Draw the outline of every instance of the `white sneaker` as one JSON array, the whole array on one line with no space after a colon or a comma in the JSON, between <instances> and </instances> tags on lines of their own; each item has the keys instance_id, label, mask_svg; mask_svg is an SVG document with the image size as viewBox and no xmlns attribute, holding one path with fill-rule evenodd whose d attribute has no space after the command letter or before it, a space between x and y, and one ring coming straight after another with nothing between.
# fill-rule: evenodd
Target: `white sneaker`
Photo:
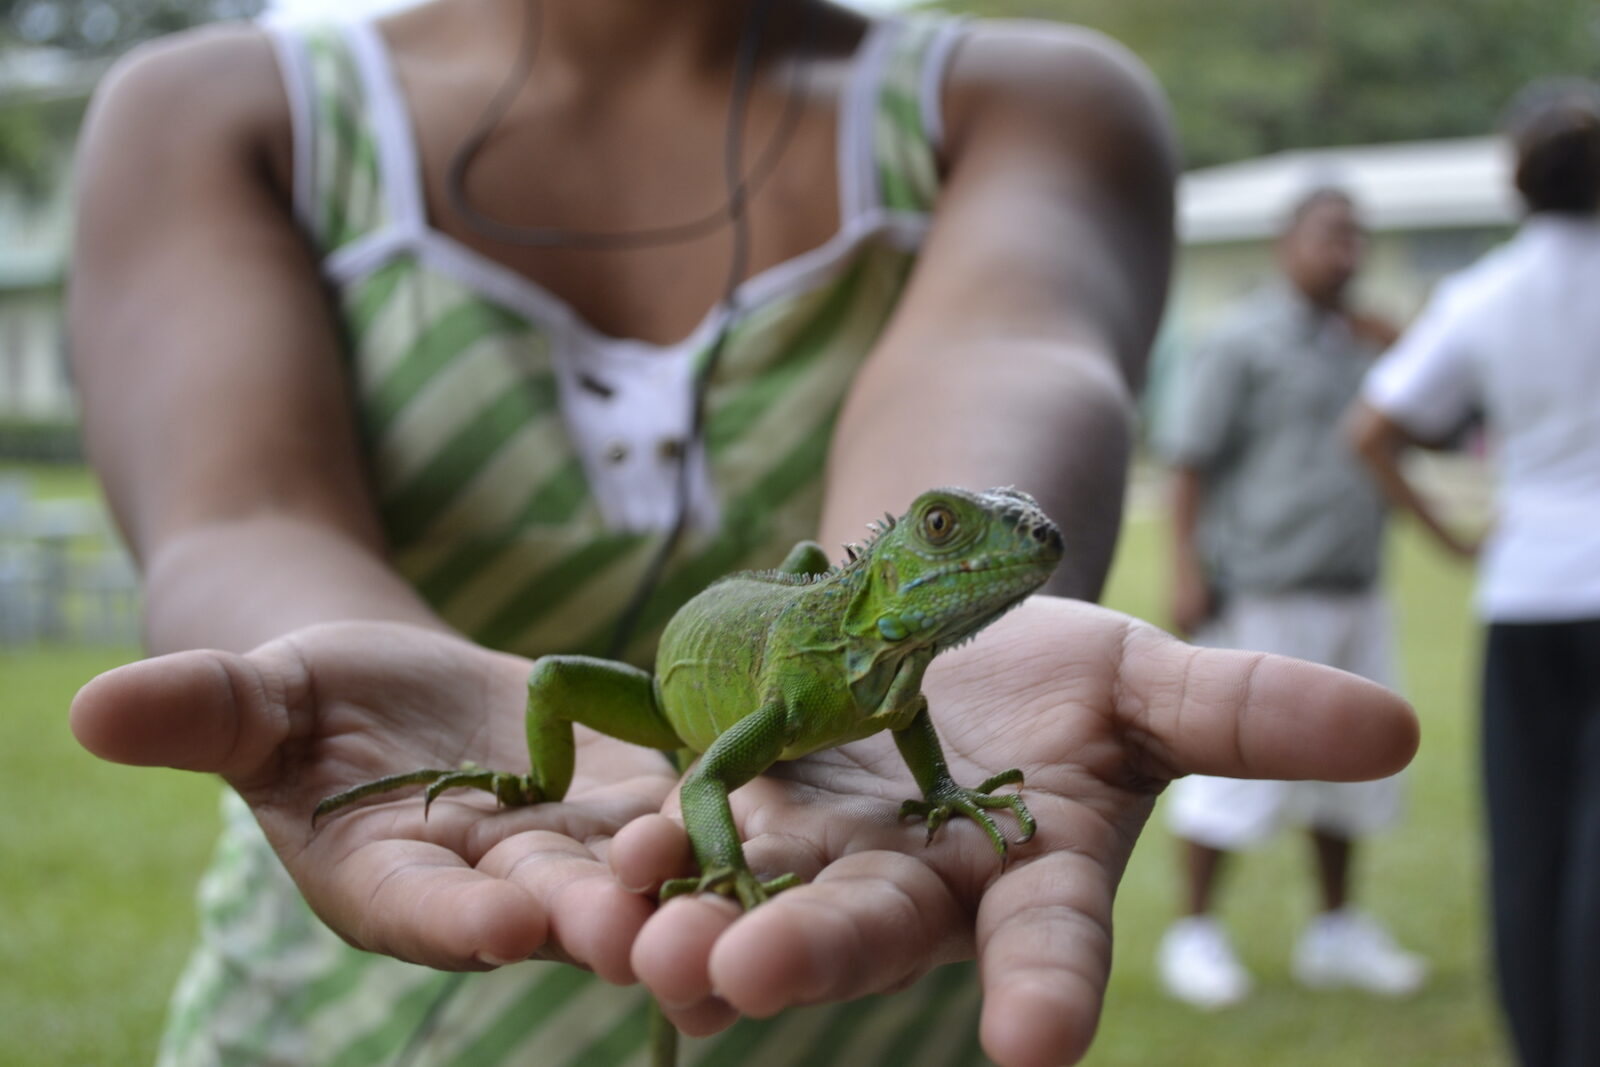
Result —
<instances>
[{"instance_id":1,"label":"white sneaker","mask_svg":"<svg viewBox=\"0 0 1600 1067\"><path fill-rule=\"evenodd\" d=\"M1202 915L1177 920L1165 933L1158 948L1157 967L1161 984L1170 996L1203 1010L1216 1010L1236 1004L1248 996L1252 979L1236 957L1226 932L1212 919Z\"/></svg>"},{"instance_id":2,"label":"white sneaker","mask_svg":"<svg viewBox=\"0 0 1600 1067\"><path fill-rule=\"evenodd\" d=\"M1398 997L1414 993L1423 986L1429 966L1423 958L1400 948L1383 925L1371 917L1349 908L1325 913L1311 922L1298 941L1292 958L1292 973L1301 984L1311 989L1355 988L1386 996Z\"/></svg>"}]
</instances>

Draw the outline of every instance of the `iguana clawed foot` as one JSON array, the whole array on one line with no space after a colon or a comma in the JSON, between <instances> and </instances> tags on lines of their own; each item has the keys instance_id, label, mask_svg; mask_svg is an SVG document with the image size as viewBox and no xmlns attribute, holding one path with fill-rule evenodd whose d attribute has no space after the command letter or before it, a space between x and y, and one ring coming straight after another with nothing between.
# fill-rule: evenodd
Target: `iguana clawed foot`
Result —
<instances>
[{"instance_id":1,"label":"iguana clawed foot","mask_svg":"<svg viewBox=\"0 0 1600 1067\"><path fill-rule=\"evenodd\" d=\"M389 776L365 783L323 799L313 812L312 821L363 798L411 785L427 784L424 806L425 817L433 801L445 791L454 788L474 788L493 794L502 806L513 807L539 803L544 799L543 792L530 775L519 775L482 769L468 762L456 770L426 769Z\"/></svg>"},{"instance_id":2,"label":"iguana clawed foot","mask_svg":"<svg viewBox=\"0 0 1600 1067\"><path fill-rule=\"evenodd\" d=\"M728 866L713 869L700 876L672 879L663 884L660 894L662 902L689 892L715 892L738 900L746 912L779 892L800 884L801 880L798 875L791 873L763 882L747 869Z\"/></svg>"},{"instance_id":3,"label":"iguana clawed foot","mask_svg":"<svg viewBox=\"0 0 1600 1067\"><path fill-rule=\"evenodd\" d=\"M1023 783L1023 772L1014 768L992 776L973 789L963 788L948 778L931 789L923 800L907 800L901 806L900 817L919 816L925 818L927 825L927 838L930 843L937 829L954 814L963 814L977 822L988 835L996 851L1002 858L1006 857L1008 841L986 809L1010 808L1023 831L1015 843L1021 844L1031 839L1036 829L1036 822L1020 794L992 795L993 790L1003 785Z\"/></svg>"}]
</instances>

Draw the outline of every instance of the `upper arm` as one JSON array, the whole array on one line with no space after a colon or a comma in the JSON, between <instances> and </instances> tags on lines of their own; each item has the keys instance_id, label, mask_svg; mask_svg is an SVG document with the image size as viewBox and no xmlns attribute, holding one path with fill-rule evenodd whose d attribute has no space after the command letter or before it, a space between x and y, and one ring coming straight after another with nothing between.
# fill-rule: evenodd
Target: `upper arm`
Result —
<instances>
[{"instance_id":1,"label":"upper arm","mask_svg":"<svg viewBox=\"0 0 1600 1067\"><path fill-rule=\"evenodd\" d=\"M1064 528L1085 573L1060 588L1092 594L1114 539L1130 442L1131 402L1163 306L1171 253L1175 159L1163 104L1151 80L1128 54L1096 35L1045 24L981 24L967 32L952 59L944 91L947 170L933 224L906 292L877 347L859 374L834 438L823 537L843 538L865 518L903 505L931 484L1016 485L1033 493Z\"/></svg>"},{"instance_id":2,"label":"upper arm","mask_svg":"<svg viewBox=\"0 0 1600 1067\"><path fill-rule=\"evenodd\" d=\"M137 51L110 73L92 104L79 153L79 202L69 306L73 367L80 391L87 446L135 552L146 558L166 540L199 525L270 511L323 521L371 545L380 543L358 457L334 322L313 256L292 220L287 189L289 126L287 106L270 45L258 31L232 30L183 35Z\"/></svg>"},{"instance_id":3,"label":"upper arm","mask_svg":"<svg viewBox=\"0 0 1600 1067\"><path fill-rule=\"evenodd\" d=\"M1002 324L1009 332L1068 339L1111 358L1127 382L1137 384L1164 303L1171 253L1176 159L1163 101L1153 81L1133 57L1100 35L1050 23L980 23L964 35L951 61L944 93L947 175L931 233L897 326L910 331L912 322L944 319L922 331L932 334L951 324L965 327L978 340Z\"/></svg>"},{"instance_id":4,"label":"upper arm","mask_svg":"<svg viewBox=\"0 0 1600 1067\"><path fill-rule=\"evenodd\" d=\"M1403 446L1416 443L1404 429L1385 414L1359 397L1345 414L1342 425L1344 436L1351 449L1371 467L1378 469L1397 466L1396 452Z\"/></svg>"}]
</instances>

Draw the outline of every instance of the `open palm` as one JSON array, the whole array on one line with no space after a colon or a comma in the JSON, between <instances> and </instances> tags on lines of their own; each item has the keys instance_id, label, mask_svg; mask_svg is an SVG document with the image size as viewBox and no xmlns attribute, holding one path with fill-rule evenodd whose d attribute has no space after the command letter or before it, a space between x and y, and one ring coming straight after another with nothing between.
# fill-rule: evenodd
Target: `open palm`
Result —
<instances>
[{"instance_id":1,"label":"open palm","mask_svg":"<svg viewBox=\"0 0 1600 1067\"><path fill-rule=\"evenodd\" d=\"M900 988L940 963L978 955L984 987L982 1038L987 1054L1007 1067L1074 1062L1092 1039L1110 966L1112 898L1138 834L1166 782L1189 772L1261 777L1349 779L1385 775L1407 762L1416 746L1416 722L1405 702L1377 685L1336 670L1262 654L1196 649L1122 615L1077 602L1038 597L971 646L937 660L925 686L954 776L969 785L1007 767L1020 766L1039 833L1002 862L976 824L955 818L928 843L922 826L898 820L899 804L916 790L891 740L884 734L777 768L732 795L751 865L764 877L797 870L806 883L743 915L725 899L706 896L669 902L646 925L633 950L634 967L684 1029L703 1034L729 1024L738 1012L762 1017L795 1004L844 999ZM633 823L614 843L609 856L622 882L639 888L683 872L689 853L677 822L660 816Z\"/></svg>"},{"instance_id":2,"label":"open palm","mask_svg":"<svg viewBox=\"0 0 1600 1067\"><path fill-rule=\"evenodd\" d=\"M1092 1038L1110 965L1112 896L1160 788L1183 773L1338 780L1382 776L1405 764L1416 747L1416 720L1403 700L1356 676L1279 656L1195 649L1127 617L1082 603L1038 596L969 646L935 660L924 685L953 775L969 786L1006 767L1020 767L1039 833L1002 861L978 826L958 817L934 835L897 814L916 786L888 734L780 765L733 793L733 806L753 869L766 876L795 871L808 881L746 914L716 895L680 898L657 910L648 890L689 869L690 849L676 815L675 777L663 755L578 729L577 776L564 802L502 811L482 792L447 793L426 818L415 790L371 799L311 826L311 811L322 797L381 775L468 762L521 773L528 765L521 712L530 662L429 630L392 624L344 623L305 628L246 655L189 651L119 668L89 683L73 704L73 728L89 749L116 761L220 772L246 799L308 901L334 930L358 946L443 968L476 969L538 955L583 964L613 982L642 977L685 1031L712 1033L742 1013L764 1017L790 1006L899 989L938 964L977 955L984 983L983 1046L1004 1067L1074 1061Z\"/></svg>"},{"instance_id":3,"label":"open palm","mask_svg":"<svg viewBox=\"0 0 1600 1067\"><path fill-rule=\"evenodd\" d=\"M444 969L477 969L538 955L577 962L616 982L631 981L628 954L634 935L652 910L650 901L618 888L602 856L609 836L632 818L659 809L677 779L664 755L579 730L578 773L565 802L496 812L494 798L479 792L450 792L434 804L426 820L416 789L372 799L311 824L314 805L329 794L386 774L469 762L525 773L529 760L521 719L530 662L423 628L381 623L339 623L306 628L244 655L199 650L158 657L105 673L83 689L72 708L74 731L92 752L123 762L218 772L243 796L312 908L342 937L360 947Z\"/></svg>"}]
</instances>

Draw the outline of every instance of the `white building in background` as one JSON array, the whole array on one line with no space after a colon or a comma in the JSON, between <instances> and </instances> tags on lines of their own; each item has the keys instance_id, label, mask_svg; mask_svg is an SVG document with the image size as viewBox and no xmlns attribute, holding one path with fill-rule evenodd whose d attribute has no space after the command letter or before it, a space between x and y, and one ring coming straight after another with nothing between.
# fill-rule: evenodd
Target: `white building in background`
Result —
<instances>
[{"instance_id":1,"label":"white building in background","mask_svg":"<svg viewBox=\"0 0 1600 1067\"><path fill-rule=\"evenodd\" d=\"M66 197L40 202L0 183L0 420L58 419L70 411L69 383L61 325L62 283L68 229Z\"/></svg>"},{"instance_id":2,"label":"white building in background","mask_svg":"<svg viewBox=\"0 0 1600 1067\"><path fill-rule=\"evenodd\" d=\"M1182 332L1202 324L1224 304L1271 274L1271 243L1294 204L1314 187L1334 186L1351 194L1371 235L1369 262L1360 283L1360 299L1403 322L1412 315L1440 276L1460 268L1506 235L1518 218L1519 204L1511 183L1509 150L1499 138L1479 138L1295 151L1189 172L1180 182L1178 226L1181 246L1171 323Z\"/></svg>"},{"instance_id":3,"label":"white building in background","mask_svg":"<svg viewBox=\"0 0 1600 1067\"><path fill-rule=\"evenodd\" d=\"M62 324L62 294L70 232L71 196L69 177L74 135L92 89L106 65L101 61L80 59L56 49L13 47L0 52L0 104L36 108L51 139L44 154L51 177L33 191L13 176L0 174L0 432L9 423L30 421L57 422L69 417L72 409Z\"/></svg>"}]
</instances>

